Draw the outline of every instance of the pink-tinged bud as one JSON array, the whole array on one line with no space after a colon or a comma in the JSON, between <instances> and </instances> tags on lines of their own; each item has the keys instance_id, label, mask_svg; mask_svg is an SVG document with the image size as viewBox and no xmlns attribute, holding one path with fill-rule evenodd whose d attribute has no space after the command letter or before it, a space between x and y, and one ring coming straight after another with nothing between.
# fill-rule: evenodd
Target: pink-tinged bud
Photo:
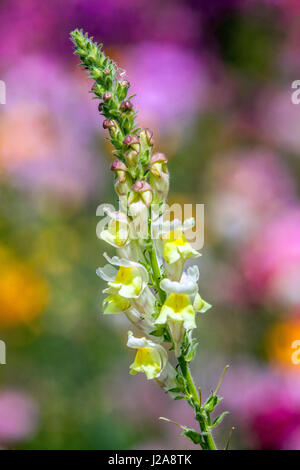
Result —
<instances>
[{"instance_id":1,"label":"pink-tinged bud","mask_svg":"<svg viewBox=\"0 0 300 470\"><path fill-rule=\"evenodd\" d=\"M105 68L107 69L104 69L104 74L107 75L110 73L109 69Z\"/></svg>"},{"instance_id":2,"label":"pink-tinged bud","mask_svg":"<svg viewBox=\"0 0 300 470\"><path fill-rule=\"evenodd\" d=\"M107 91L107 93L106 91L103 95L103 100L106 101L110 100L112 97L113 96L112 93Z\"/></svg>"},{"instance_id":3,"label":"pink-tinged bud","mask_svg":"<svg viewBox=\"0 0 300 470\"><path fill-rule=\"evenodd\" d=\"M148 182L144 181L138 181L133 185L132 190L136 193L138 193L145 204L148 208L151 204L153 199L153 190L151 186Z\"/></svg>"},{"instance_id":4,"label":"pink-tinged bud","mask_svg":"<svg viewBox=\"0 0 300 470\"><path fill-rule=\"evenodd\" d=\"M113 171L122 171L126 172L128 171L126 165L120 160L114 160L112 164L110 169Z\"/></svg>"},{"instance_id":5,"label":"pink-tinged bud","mask_svg":"<svg viewBox=\"0 0 300 470\"><path fill-rule=\"evenodd\" d=\"M133 108L133 104L128 100L126 100L121 103L120 108L123 111L129 111Z\"/></svg>"},{"instance_id":6,"label":"pink-tinged bud","mask_svg":"<svg viewBox=\"0 0 300 470\"><path fill-rule=\"evenodd\" d=\"M154 192L154 198L155 204L166 200L169 188L169 174L167 166L167 157L162 153L156 153L151 157L149 166L150 170L150 182L153 188Z\"/></svg>"},{"instance_id":7,"label":"pink-tinged bud","mask_svg":"<svg viewBox=\"0 0 300 470\"><path fill-rule=\"evenodd\" d=\"M168 161L167 156L166 158L165 154L159 152L154 154L153 154L150 160L150 167L154 164L159 162L160 163L167 163Z\"/></svg>"},{"instance_id":8,"label":"pink-tinged bud","mask_svg":"<svg viewBox=\"0 0 300 470\"><path fill-rule=\"evenodd\" d=\"M116 75L116 79L119 80L125 80L126 74L126 70L121 68L119 68Z\"/></svg>"},{"instance_id":9,"label":"pink-tinged bud","mask_svg":"<svg viewBox=\"0 0 300 470\"><path fill-rule=\"evenodd\" d=\"M139 140L137 136L135 135L129 135L125 137L123 141L123 144L129 147L135 144L139 144Z\"/></svg>"},{"instance_id":10,"label":"pink-tinged bud","mask_svg":"<svg viewBox=\"0 0 300 470\"><path fill-rule=\"evenodd\" d=\"M132 188L134 192L140 193L146 191L152 191L152 189L151 185L147 182L142 180L138 180L133 186Z\"/></svg>"},{"instance_id":11,"label":"pink-tinged bud","mask_svg":"<svg viewBox=\"0 0 300 470\"><path fill-rule=\"evenodd\" d=\"M112 120L108 119L105 119L103 122L103 128L106 129L111 129L116 127L116 123Z\"/></svg>"},{"instance_id":12,"label":"pink-tinged bud","mask_svg":"<svg viewBox=\"0 0 300 470\"><path fill-rule=\"evenodd\" d=\"M135 135L127 135L123 141L123 143L127 149L124 151L124 155L126 160L127 165L131 168L133 168L137 166L140 149L140 145L138 137Z\"/></svg>"},{"instance_id":13,"label":"pink-tinged bud","mask_svg":"<svg viewBox=\"0 0 300 470\"><path fill-rule=\"evenodd\" d=\"M120 160L115 160L112 164L111 166L111 170L115 172L116 177L115 184L115 189L117 193L119 196L123 196L127 195L131 188L132 181L130 176L128 174L128 170L125 164Z\"/></svg>"},{"instance_id":14,"label":"pink-tinged bud","mask_svg":"<svg viewBox=\"0 0 300 470\"><path fill-rule=\"evenodd\" d=\"M126 80L122 80L119 82L120 86L121 86L125 88L125 87L129 87L130 86L130 82Z\"/></svg>"}]
</instances>

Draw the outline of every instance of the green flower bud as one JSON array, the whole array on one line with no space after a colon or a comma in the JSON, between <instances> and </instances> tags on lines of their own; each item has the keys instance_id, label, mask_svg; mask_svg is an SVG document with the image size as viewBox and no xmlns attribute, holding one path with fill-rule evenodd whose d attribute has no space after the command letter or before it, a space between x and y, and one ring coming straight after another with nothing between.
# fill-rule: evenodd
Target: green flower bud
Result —
<instances>
[{"instance_id":1,"label":"green flower bud","mask_svg":"<svg viewBox=\"0 0 300 470\"><path fill-rule=\"evenodd\" d=\"M147 129L143 129L139 132L139 136L141 147L141 155L140 159L143 166L148 166L152 150L153 144L153 132L149 129L145 128Z\"/></svg>"}]
</instances>

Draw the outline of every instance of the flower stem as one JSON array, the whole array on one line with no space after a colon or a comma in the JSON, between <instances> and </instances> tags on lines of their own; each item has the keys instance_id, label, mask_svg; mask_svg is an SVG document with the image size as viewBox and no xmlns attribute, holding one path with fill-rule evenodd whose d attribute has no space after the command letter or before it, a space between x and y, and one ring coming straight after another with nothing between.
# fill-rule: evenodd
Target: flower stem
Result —
<instances>
[{"instance_id":1,"label":"flower stem","mask_svg":"<svg viewBox=\"0 0 300 470\"><path fill-rule=\"evenodd\" d=\"M188 390L192 398L193 407L195 410L195 418L199 423L201 431L203 434L203 443L200 444L204 450L217 450L216 446L211 433L206 415L202 411L201 405L200 398L198 393L193 379L189 368L184 356L179 356L178 360L182 373L183 377L185 378Z\"/></svg>"}]
</instances>

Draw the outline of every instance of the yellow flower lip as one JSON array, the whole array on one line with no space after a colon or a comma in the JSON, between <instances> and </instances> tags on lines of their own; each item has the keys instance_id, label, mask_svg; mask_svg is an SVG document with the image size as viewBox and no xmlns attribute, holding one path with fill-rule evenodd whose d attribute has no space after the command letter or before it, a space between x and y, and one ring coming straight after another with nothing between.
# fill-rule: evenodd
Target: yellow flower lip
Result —
<instances>
[{"instance_id":1,"label":"yellow flower lip","mask_svg":"<svg viewBox=\"0 0 300 470\"><path fill-rule=\"evenodd\" d=\"M129 267L121 266L118 271L115 281L115 282L119 283L130 284L132 281L133 278L132 269L133 271L132 267Z\"/></svg>"},{"instance_id":2,"label":"yellow flower lip","mask_svg":"<svg viewBox=\"0 0 300 470\"><path fill-rule=\"evenodd\" d=\"M188 296L185 294L180 294L172 293L168 298L165 303L165 305L167 305L174 310L174 313L179 314L187 307L191 304L190 303Z\"/></svg>"},{"instance_id":3,"label":"yellow flower lip","mask_svg":"<svg viewBox=\"0 0 300 470\"><path fill-rule=\"evenodd\" d=\"M106 314L119 314L123 313L130 308L131 305L128 299L124 298L117 294L110 294L104 299L103 304L103 313Z\"/></svg>"},{"instance_id":4,"label":"yellow flower lip","mask_svg":"<svg viewBox=\"0 0 300 470\"><path fill-rule=\"evenodd\" d=\"M160 345L144 337L140 338L134 337L130 330L128 333L128 346L137 350L134 362L130 365L130 372L133 376L137 373L141 372L145 373L147 379L151 379L158 378L166 366L168 361L168 356L166 350Z\"/></svg>"},{"instance_id":5,"label":"yellow flower lip","mask_svg":"<svg viewBox=\"0 0 300 470\"><path fill-rule=\"evenodd\" d=\"M106 265L102 268L98 268L96 272L103 279L108 282L109 290L107 292L114 294L118 294L126 298L138 298L146 287L148 282L148 274L144 266L136 262L131 261L115 256L111 258L104 252L104 257L111 263ZM114 266L118 266L118 270L114 267Z\"/></svg>"},{"instance_id":6,"label":"yellow flower lip","mask_svg":"<svg viewBox=\"0 0 300 470\"><path fill-rule=\"evenodd\" d=\"M130 365L130 373L133 375L140 372L144 372L148 379L152 379L158 377L161 371L162 366L160 356L158 352L153 348L138 348L134 362Z\"/></svg>"},{"instance_id":7,"label":"yellow flower lip","mask_svg":"<svg viewBox=\"0 0 300 470\"><path fill-rule=\"evenodd\" d=\"M109 283L110 286L116 288L120 288L120 295L121 293L125 294L125 287L128 294L133 293L133 296L138 296L141 292L143 285L142 279L138 272L136 268L131 267L121 266L118 271L115 281Z\"/></svg>"},{"instance_id":8,"label":"yellow flower lip","mask_svg":"<svg viewBox=\"0 0 300 470\"><path fill-rule=\"evenodd\" d=\"M197 257L201 255L197 251L193 249L189 242L187 240L181 229L176 229L162 235L163 247L163 254L166 261L169 264L175 263L176 261L183 260L183 261L191 257Z\"/></svg>"}]
</instances>

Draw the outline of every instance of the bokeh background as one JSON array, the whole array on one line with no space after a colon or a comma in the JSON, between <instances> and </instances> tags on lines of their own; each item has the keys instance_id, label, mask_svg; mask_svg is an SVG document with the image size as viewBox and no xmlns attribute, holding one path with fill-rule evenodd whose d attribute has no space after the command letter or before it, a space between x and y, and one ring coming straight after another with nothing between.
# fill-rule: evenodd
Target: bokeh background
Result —
<instances>
[{"instance_id":1,"label":"bokeh background","mask_svg":"<svg viewBox=\"0 0 300 470\"><path fill-rule=\"evenodd\" d=\"M173 425L157 421L161 415L183 424L194 424L188 405L180 401L173 402L143 376L130 377L127 370L133 355L125 346L127 325L120 316L108 319L101 316L102 283L94 271L102 262L103 243L96 238L96 209L99 203L115 201L109 168L111 156L97 112L97 104L88 93L91 84L73 56L68 33L75 27L82 27L106 45L104 50L124 67L135 91L140 123L155 130L156 148L168 155L172 175L170 201L205 204L205 242L200 261L200 293L215 307L198 320L199 349L192 371L204 394L215 386L225 364L231 364L222 386L224 404L220 407L230 411L217 435L218 446L224 447L231 425L237 426L230 447L237 449L300 449L300 366L292 364L292 341L300 339L300 106L291 103L291 83L300 77L300 6L298 0L202 0L71 0L42 2L38 0L0 0L0 79L6 81L7 103L0 106L0 338L7 342L7 365L0 365L0 446L4 448L45 449L183 449L192 446Z\"/></svg>"}]
</instances>

